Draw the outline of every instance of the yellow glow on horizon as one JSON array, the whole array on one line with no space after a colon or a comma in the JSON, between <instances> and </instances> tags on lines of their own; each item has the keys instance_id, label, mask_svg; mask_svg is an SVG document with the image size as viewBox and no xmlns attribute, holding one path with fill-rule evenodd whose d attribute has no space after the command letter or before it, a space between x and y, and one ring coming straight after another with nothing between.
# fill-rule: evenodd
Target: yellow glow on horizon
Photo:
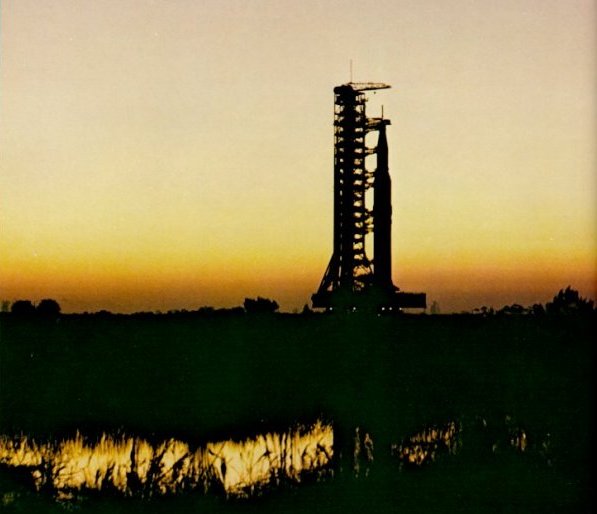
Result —
<instances>
[{"instance_id":1,"label":"yellow glow on horizon","mask_svg":"<svg viewBox=\"0 0 597 514\"><path fill-rule=\"evenodd\" d=\"M544 3L538 0L456 1L449 9L439 0L424 4L409 0L349 3L340 11L324 3L261 0L248 4L239 0L139 4L128 0L36 2L32 0L5 0L1 5L0 186L0 300L56 298L66 311L101 310L131 311L239 305L245 296L266 295L276 299L286 311L302 307L316 289L330 257L332 233L332 87L347 81L347 60L354 58L356 80L384 80L394 88L371 95L367 113L377 116L382 104L391 123L388 134L393 192L394 282L404 290L426 291L430 301L438 297L447 311L501 303L507 298L547 300L567 284L594 298L597 242L595 115L595 4L589 0Z\"/></svg>"}]
</instances>

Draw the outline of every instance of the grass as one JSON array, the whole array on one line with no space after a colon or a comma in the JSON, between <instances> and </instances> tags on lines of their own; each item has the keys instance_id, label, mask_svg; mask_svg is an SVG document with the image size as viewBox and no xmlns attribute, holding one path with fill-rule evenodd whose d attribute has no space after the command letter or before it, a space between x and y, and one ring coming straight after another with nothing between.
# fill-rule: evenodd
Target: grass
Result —
<instances>
[{"instance_id":1,"label":"grass","mask_svg":"<svg viewBox=\"0 0 597 514\"><path fill-rule=\"evenodd\" d=\"M357 480L345 476L238 505L211 498L184 497L146 503L102 498L86 503L85 512L148 512L200 510L219 512L230 510L356 512L359 506L377 512L403 510L414 512L587 512L593 427L592 408L594 321L580 318L424 316L385 317L281 316L270 317L190 318L155 318L63 316L58 322L20 320L7 316L0 319L0 431L7 434L23 433L42 438L60 438L79 430L87 434L122 430L155 440L176 437L195 443L232 437L240 438L320 417L334 421L337 452L344 455L339 465L348 469L355 426L373 435L376 461L370 478ZM456 419L464 425L462 453L415 472L398 472L397 462L389 456L390 445L430 424L439 424ZM554 465L548 466L534 453L519 456L510 452L490 453L488 440L503 437L506 416L527 431L534 450L549 432ZM42 504L35 512L60 508L24 491L11 505ZM0 476L0 495L16 486L4 472ZM487 420L487 432L469 430L481 419Z\"/></svg>"}]
</instances>

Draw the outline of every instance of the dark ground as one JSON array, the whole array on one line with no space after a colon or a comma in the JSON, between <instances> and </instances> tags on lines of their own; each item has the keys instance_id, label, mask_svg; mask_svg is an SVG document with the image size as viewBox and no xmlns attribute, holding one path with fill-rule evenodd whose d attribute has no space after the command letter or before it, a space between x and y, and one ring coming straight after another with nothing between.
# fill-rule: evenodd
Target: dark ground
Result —
<instances>
[{"instance_id":1,"label":"dark ground","mask_svg":"<svg viewBox=\"0 0 597 514\"><path fill-rule=\"evenodd\" d=\"M154 439L177 437L193 442L241 437L322 417L335 423L337 451L350 454L350 437L357 425L372 433L376 459L369 478L354 479L346 470L326 482L273 492L264 497L239 503L197 494L150 501L113 498L92 499L77 508L85 512L305 512L452 512L589 512L593 439L594 321L575 317L505 317L455 316L349 317L279 315L268 317L241 316L220 318L63 316L58 320L20 320L7 315L0 319L0 434L24 433L43 439L62 438L79 430L87 434L122 430ZM399 471L397 462L389 457L390 445L430 424L457 420L463 428L461 454L443 458L424 469ZM0 471L0 507L13 512L60 512L65 509L50 498L30 493L13 473ZM491 442L507 438L506 416L528 433L530 449L522 455L507 449L492 454ZM550 466L538 447L550 433ZM486 419L489 428L481 430L480 419ZM350 467L347 458L337 466Z\"/></svg>"}]
</instances>

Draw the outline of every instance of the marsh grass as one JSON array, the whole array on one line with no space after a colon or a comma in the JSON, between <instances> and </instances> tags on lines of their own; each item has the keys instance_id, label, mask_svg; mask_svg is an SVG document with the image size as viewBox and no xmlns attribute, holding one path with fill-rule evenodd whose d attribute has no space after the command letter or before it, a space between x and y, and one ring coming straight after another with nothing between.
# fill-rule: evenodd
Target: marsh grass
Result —
<instances>
[{"instance_id":1,"label":"marsh grass","mask_svg":"<svg viewBox=\"0 0 597 514\"><path fill-rule=\"evenodd\" d=\"M333 494L335 508L372 504L392 513L398 506L414 512L459 510L458 498L465 498L464 504L484 511L505 510L514 503L529 512L544 510L564 512L588 510L593 421L594 320L578 318L528 317L488 318L465 316L411 316L379 318L280 315L264 319L242 317L225 319L105 318L65 316L57 323L33 323L0 318L0 432L8 435L23 433L40 440L59 440L81 431L91 437L126 430L154 444L170 438L187 441L194 448L215 441L280 430L298 420L323 418L334 421L334 481L301 492L327 506L325 494ZM440 458L421 473L395 473L400 463L389 450L412 434L446 420L461 422L463 444L456 459ZM356 481L338 470L352 470L354 427L361 426L375 441L375 463L371 476ZM277 504L298 512L298 505L287 505L284 496L275 496ZM515 450L523 440L519 428L527 434L526 451ZM486 419L487 429L468 429ZM514 421L511 432L504 422L507 414Z\"/></svg>"},{"instance_id":2,"label":"marsh grass","mask_svg":"<svg viewBox=\"0 0 597 514\"><path fill-rule=\"evenodd\" d=\"M281 433L268 433L240 441L227 440L192 449L182 441L170 439L153 446L145 440L136 437L102 435L99 440L91 441L78 434L74 438L55 442L40 443L27 437L0 437L0 465L28 470L37 491L51 494L60 501L71 500L81 493L97 491L108 495L118 493L124 496L136 496L147 499L162 495L175 495L201 488L205 493L210 489L222 490L227 496L245 497L284 481L298 483L304 475L315 472L329 465L333 454L333 431L332 426L317 422L309 427L301 427Z\"/></svg>"}]
</instances>

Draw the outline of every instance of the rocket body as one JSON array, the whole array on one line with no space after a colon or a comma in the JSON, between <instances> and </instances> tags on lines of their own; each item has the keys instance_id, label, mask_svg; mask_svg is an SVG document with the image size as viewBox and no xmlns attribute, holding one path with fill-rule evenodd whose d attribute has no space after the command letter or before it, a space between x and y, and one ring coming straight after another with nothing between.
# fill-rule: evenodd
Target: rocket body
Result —
<instances>
[{"instance_id":1,"label":"rocket body","mask_svg":"<svg viewBox=\"0 0 597 514\"><path fill-rule=\"evenodd\" d=\"M391 180L388 167L388 147L386 135L387 120L383 120L380 128L377 149L377 166L374 177L374 203L373 207L374 227L374 283L378 286L384 288L393 288L392 277L391 252L391 225L392 221L391 188Z\"/></svg>"},{"instance_id":2,"label":"rocket body","mask_svg":"<svg viewBox=\"0 0 597 514\"><path fill-rule=\"evenodd\" d=\"M339 311L352 312L356 310L397 311L406 308L426 308L426 293L410 293L401 291L392 281L392 243L391 239L392 221L391 183L388 164L388 146L386 130L391 121L382 117L366 117L366 92L390 87L380 83L355 83L351 82L334 88L334 213L333 252L316 293L312 294L313 307ZM374 131L378 133L377 146L373 148L366 145L366 136ZM376 154L376 169L366 166L366 157ZM369 236L373 231L373 242Z\"/></svg>"}]
</instances>

